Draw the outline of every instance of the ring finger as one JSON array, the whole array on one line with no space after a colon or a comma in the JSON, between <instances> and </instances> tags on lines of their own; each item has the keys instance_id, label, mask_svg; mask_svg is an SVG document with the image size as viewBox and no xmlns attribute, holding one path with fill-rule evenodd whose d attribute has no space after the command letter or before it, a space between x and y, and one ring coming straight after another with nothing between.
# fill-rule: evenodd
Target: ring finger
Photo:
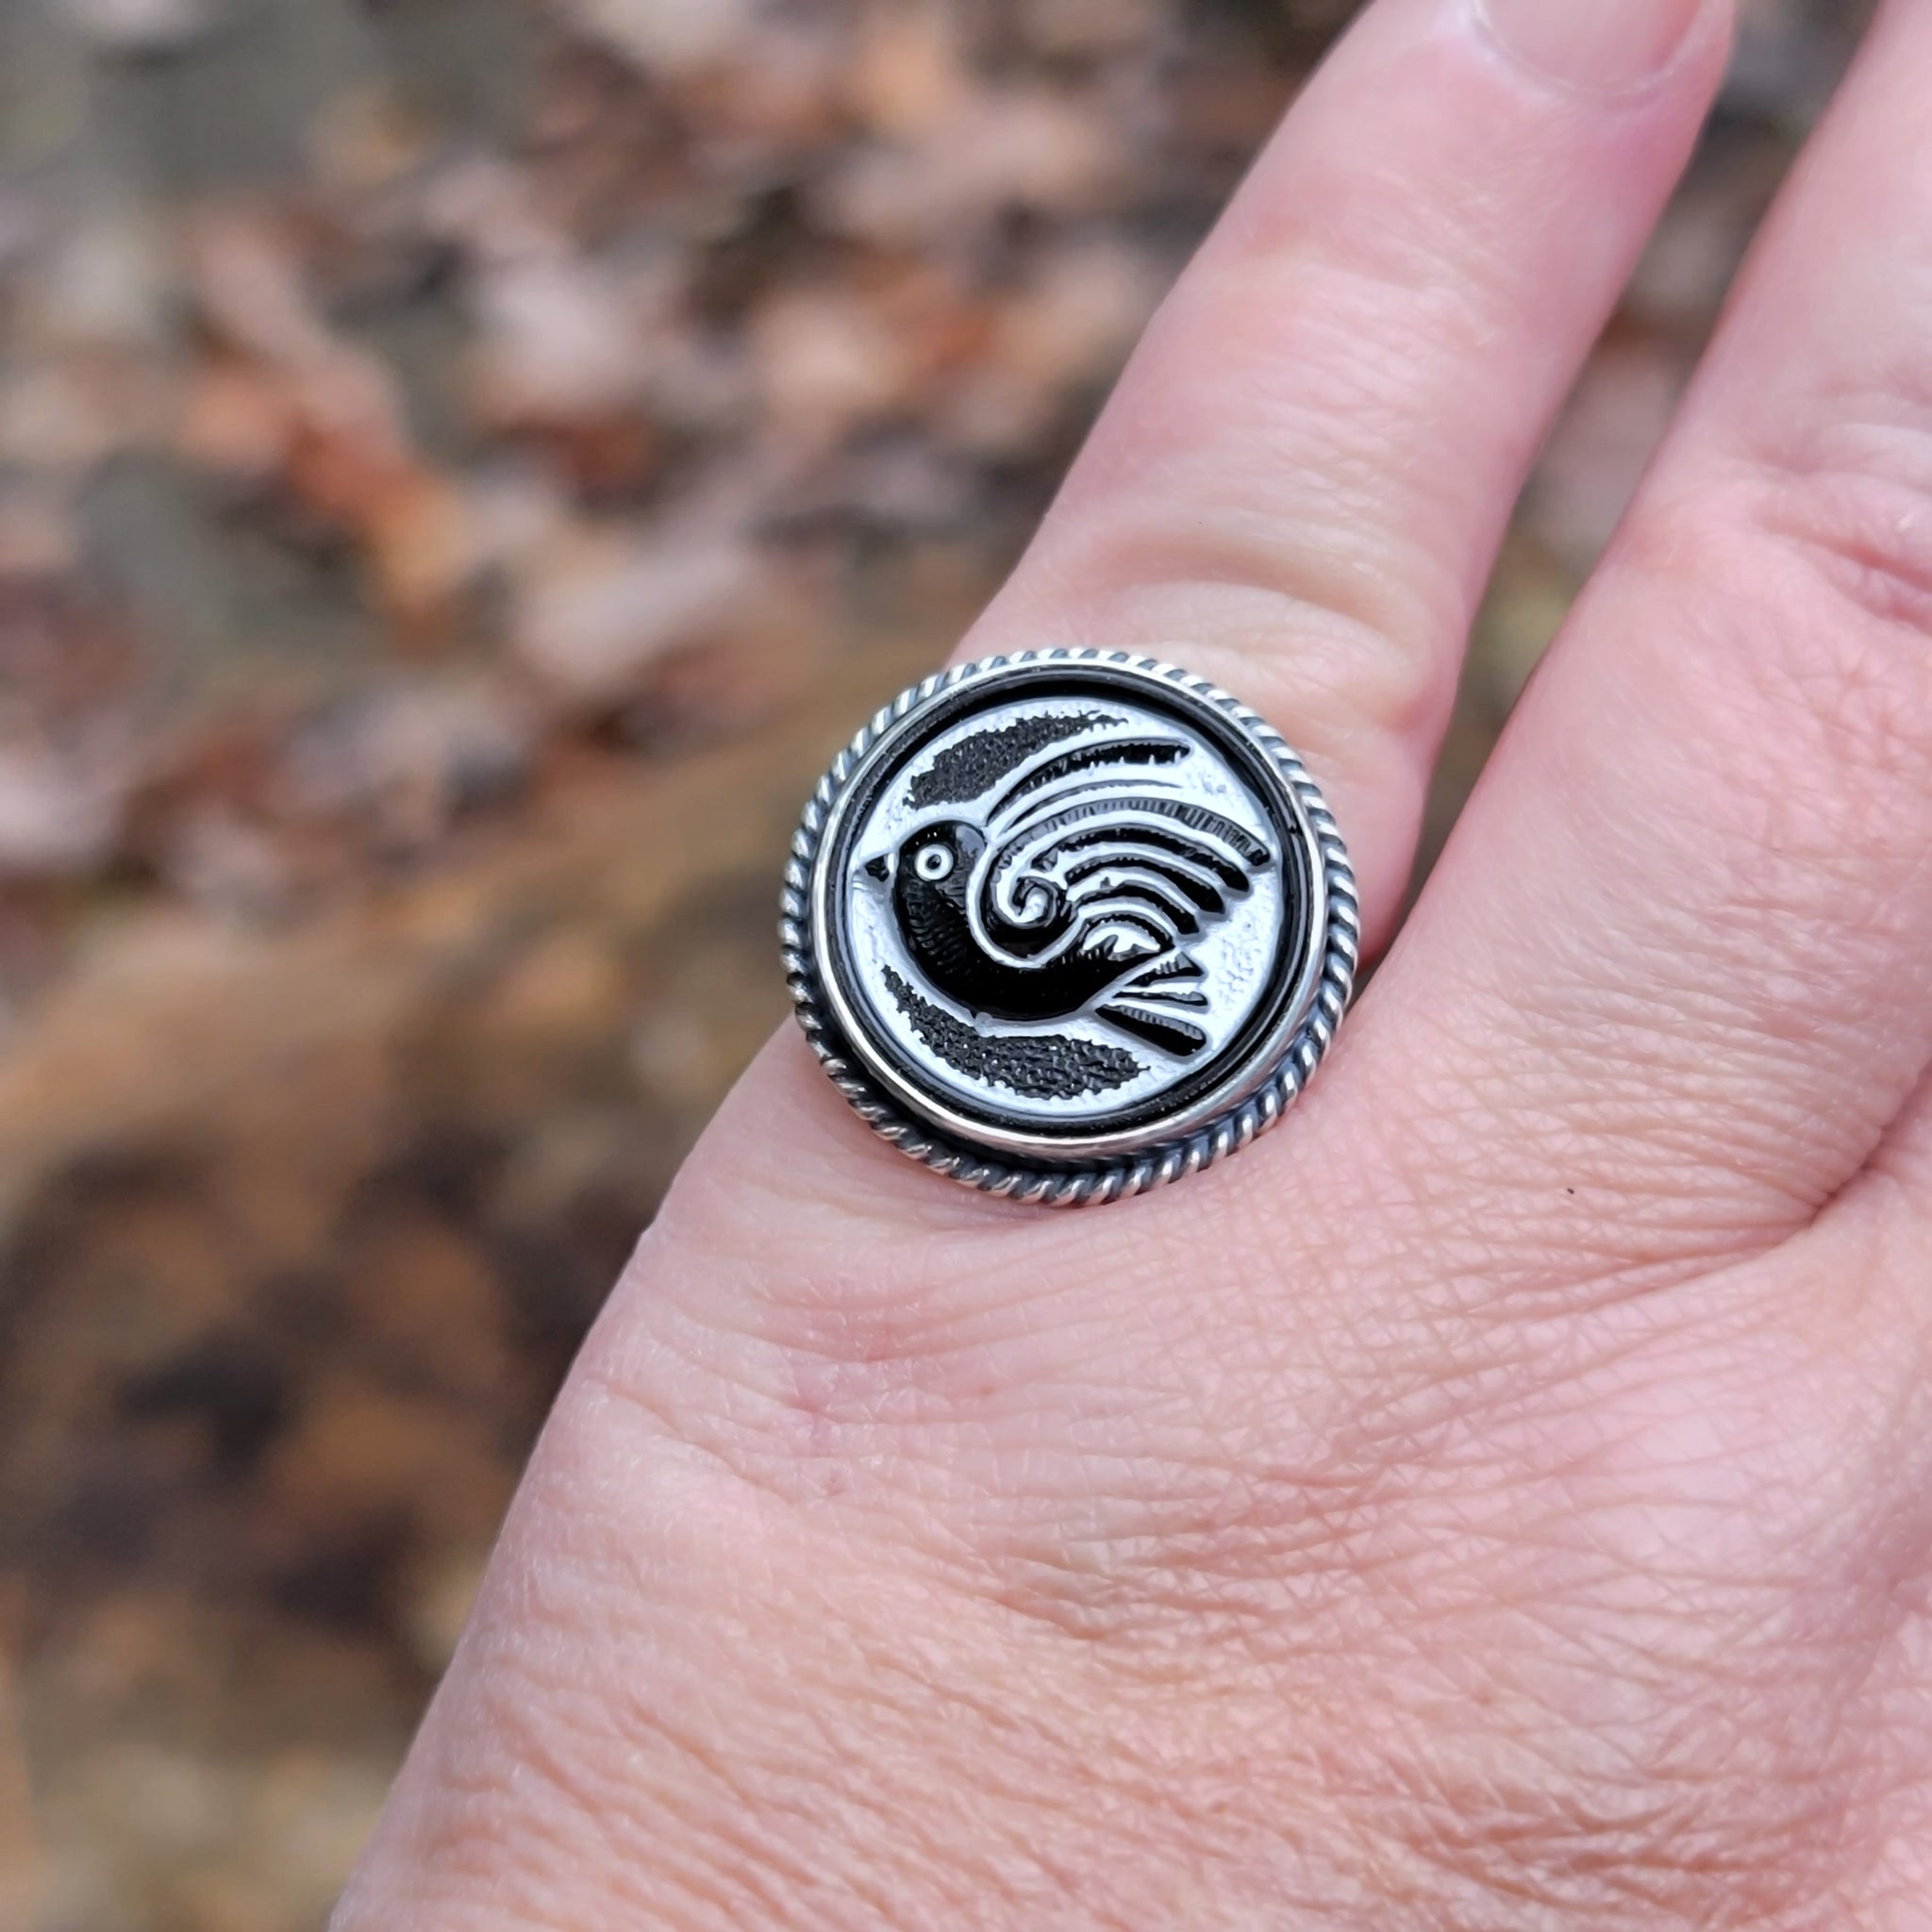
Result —
<instances>
[{"instance_id":1,"label":"ring finger","mask_svg":"<svg viewBox=\"0 0 1932 1932\"><path fill-rule=\"evenodd\" d=\"M1807 1222L1867 1160L1932 1057L1932 8L1901 0L1883 12L1848 83L1764 233L1712 355L1621 537L1518 714L1356 1037L1351 1108L1401 1086L1430 1095L1407 1127L1455 1186L1466 1221L1515 1231L1531 1257L1559 1245L1602 1273L1652 1274L1762 1247Z\"/></svg>"},{"instance_id":2,"label":"ring finger","mask_svg":"<svg viewBox=\"0 0 1932 1932\"><path fill-rule=\"evenodd\" d=\"M1431 763L1453 693L1471 617L1524 472L1685 160L1724 60L1728 0L1380 0L1316 76L1153 325L1025 560L962 647L968 657L1054 643L1149 650L1219 679L1274 721L1308 760L1350 841L1368 944L1385 938L1404 896ZM777 1121L805 1121L811 1145L791 1170L800 1202L850 1198L851 1160L930 1199L928 1185L880 1151L788 1039L737 1103L747 1129L711 1143L760 1161ZM824 1151L841 1165L828 1174L811 1165Z\"/></svg>"}]
</instances>

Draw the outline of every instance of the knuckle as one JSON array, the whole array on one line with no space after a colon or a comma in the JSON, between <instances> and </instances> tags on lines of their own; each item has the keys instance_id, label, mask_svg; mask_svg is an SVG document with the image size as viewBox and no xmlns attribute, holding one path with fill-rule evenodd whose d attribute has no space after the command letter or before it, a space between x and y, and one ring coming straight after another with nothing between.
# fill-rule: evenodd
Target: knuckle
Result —
<instances>
[{"instance_id":1,"label":"knuckle","mask_svg":"<svg viewBox=\"0 0 1932 1932\"><path fill-rule=\"evenodd\" d=\"M1759 520L1764 529L1815 565L1824 584L1857 615L1924 637L1932 636L1932 360L1915 358L1871 384L1832 386L1758 437L1744 455L1759 480Z\"/></svg>"},{"instance_id":2,"label":"knuckle","mask_svg":"<svg viewBox=\"0 0 1932 1932\"><path fill-rule=\"evenodd\" d=\"M1468 574L1469 503L1484 494L1466 464L1416 459L1420 435L1484 459L1490 447L1477 397L1444 374L1494 334L1495 291L1472 288L1465 261L1402 221L1272 236L1198 268L1149 331L1142 368L1102 418L1016 578L1013 615L1076 610L1090 633L1109 642L1205 639L1242 662L1294 677L1297 689L1400 735L1429 729L1447 704L1474 591Z\"/></svg>"},{"instance_id":3,"label":"knuckle","mask_svg":"<svg viewBox=\"0 0 1932 1932\"><path fill-rule=\"evenodd\" d=\"M1924 481L1910 480L1868 457L1865 462L1820 467L1801 475L1774 475L1763 486L1759 521L1770 535L1808 563L1852 619L1923 639L1932 637L1932 459Z\"/></svg>"},{"instance_id":4,"label":"knuckle","mask_svg":"<svg viewBox=\"0 0 1932 1932\"><path fill-rule=\"evenodd\" d=\"M1726 782L1709 788L1717 824L1753 852L1790 860L1809 880L1839 854L1888 857L1902 839L1918 839L1932 780L1932 435L1920 455L1853 441L1857 457L1751 465L1699 491L1657 503L1632 519L1625 554L1680 595L1670 635L1647 654L1661 701L1696 724L1703 767ZM1759 877L1775 898L1776 879Z\"/></svg>"},{"instance_id":5,"label":"knuckle","mask_svg":"<svg viewBox=\"0 0 1932 1932\"><path fill-rule=\"evenodd\" d=\"M875 1232L865 1247L799 1252L719 1232L694 1252L691 1225L658 1241L580 1360L575 1378L605 1413L596 1430L626 1430L704 1459L743 1495L809 1524L836 1521L842 1536L924 1559L932 1555L929 1511L968 1513L1003 1469L1001 1411L1027 1392L1045 1403L1070 1369L1074 1338L1058 1322L1051 1261L1021 1270L1003 1261L997 1240ZM1050 1253L1056 1230L1036 1238Z\"/></svg>"},{"instance_id":6,"label":"knuckle","mask_svg":"<svg viewBox=\"0 0 1932 1932\"><path fill-rule=\"evenodd\" d=\"M1895 373L1876 391L1827 391L1746 451L1738 512L1745 539L1758 541L1769 574L1762 581L1786 619L1771 627L1773 649L1764 656L1767 683L1784 689L1849 758L1922 782L1932 760L1932 369Z\"/></svg>"},{"instance_id":7,"label":"knuckle","mask_svg":"<svg viewBox=\"0 0 1932 1932\"><path fill-rule=\"evenodd\" d=\"M1193 491L1182 478L1185 463L1166 463L1160 498L1115 506L1027 558L1020 578L1023 624L1034 586L1053 606L1079 610L1083 631L1095 641L1174 647L1184 639L1276 684L1292 679L1296 718L1408 738L1433 728L1453 691L1456 653L1448 647L1467 623L1459 588L1424 583L1417 558L1392 549L1380 533L1388 523L1378 512L1349 519L1346 527L1324 528L1295 502L1279 502L1263 521L1216 499L1210 483ZM1188 516L1175 516L1176 501L1192 503Z\"/></svg>"}]
</instances>

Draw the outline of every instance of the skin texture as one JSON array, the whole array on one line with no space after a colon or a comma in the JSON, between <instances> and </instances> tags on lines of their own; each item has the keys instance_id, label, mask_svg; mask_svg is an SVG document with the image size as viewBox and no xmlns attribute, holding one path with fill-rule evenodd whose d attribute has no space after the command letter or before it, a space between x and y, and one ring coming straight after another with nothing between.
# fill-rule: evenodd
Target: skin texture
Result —
<instances>
[{"instance_id":1,"label":"skin texture","mask_svg":"<svg viewBox=\"0 0 1932 1932\"><path fill-rule=\"evenodd\" d=\"M1280 1132L1182 1188L1081 1217L1043 1216L945 1188L871 1139L789 1036L773 1043L706 1138L596 1330L537 1455L464 1643L337 1924L339 1932L582 1927L1523 1928L1932 1928L1932 3L1894 0L1765 234L1683 418L1323 1078ZM1709 0L1660 73L1600 89L1525 43L1461 0L1380 0L1301 102L1151 334L1025 564L962 648L973 655L1045 641L1163 649L1232 686L1291 731L1352 837L1375 941L1389 940L1465 630L1521 475L1684 159L1724 58L1725 4Z\"/></svg>"}]
</instances>

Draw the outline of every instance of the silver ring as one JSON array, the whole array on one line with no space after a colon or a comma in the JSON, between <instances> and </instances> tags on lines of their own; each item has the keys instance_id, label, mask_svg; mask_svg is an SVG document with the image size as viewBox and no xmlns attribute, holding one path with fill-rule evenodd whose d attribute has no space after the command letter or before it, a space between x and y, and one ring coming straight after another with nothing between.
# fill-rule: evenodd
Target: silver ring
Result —
<instances>
[{"instance_id":1,"label":"silver ring","mask_svg":"<svg viewBox=\"0 0 1932 1932\"><path fill-rule=\"evenodd\" d=\"M1344 844L1320 791L1281 735L1224 691L1171 664L1124 653L1048 648L985 659L929 677L877 712L832 764L806 808L785 874L780 932L788 981L803 1029L832 1079L874 1130L934 1171L982 1191L1049 1206L1089 1206L1125 1197L1194 1173L1245 1145L1284 1115L1327 1053L1352 995L1360 941L1357 892Z\"/></svg>"}]
</instances>

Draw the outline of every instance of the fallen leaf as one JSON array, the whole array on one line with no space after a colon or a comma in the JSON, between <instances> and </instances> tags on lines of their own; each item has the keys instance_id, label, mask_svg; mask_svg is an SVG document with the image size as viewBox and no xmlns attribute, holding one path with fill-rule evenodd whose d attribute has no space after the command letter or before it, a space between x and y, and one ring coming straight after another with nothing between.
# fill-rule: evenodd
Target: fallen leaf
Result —
<instances>
[{"instance_id":1,"label":"fallen leaf","mask_svg":"<svg viewBox=\"0 0 1932 1932\"><path fill-rule=\"evenodd\" d=\"M688 75L724 61L741 49L758 15L757 0L558 0L562 20L607 49L646 70L675 75Z\"/></svg>"}]
</instances>

